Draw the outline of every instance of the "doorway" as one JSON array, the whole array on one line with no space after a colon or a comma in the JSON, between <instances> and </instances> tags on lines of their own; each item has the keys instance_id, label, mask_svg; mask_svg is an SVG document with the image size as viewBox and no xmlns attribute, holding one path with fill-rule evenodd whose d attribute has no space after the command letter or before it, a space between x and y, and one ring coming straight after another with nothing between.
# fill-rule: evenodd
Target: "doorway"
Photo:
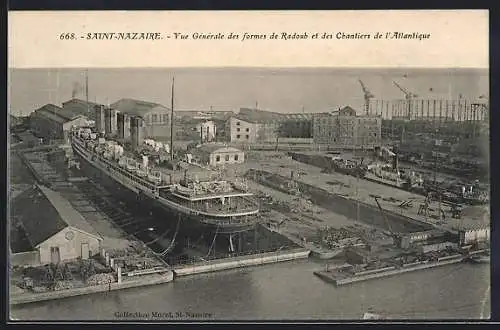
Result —
<instances>
[{"instance_id":1,"label":"doorway","mask_svg":"<svg viewBox=\"0 0 500 330\"><path fill-rule=\"evenodd\" d=\"M59 247L51 247L50 252L51 250L51 263L56 264L58 264L60 261L60 252Z\"/></svg>"},{"instance_id":2,"label":"doorway","mask_svg":"<svg viewBox=\"0 0 500 330\"><path fill-rule=\"evenodd\" d=\"M81 246L81 255L82 259L89 259L90 257L89 244L87 243L82 243Z\"/></svg>"}]
</instances>

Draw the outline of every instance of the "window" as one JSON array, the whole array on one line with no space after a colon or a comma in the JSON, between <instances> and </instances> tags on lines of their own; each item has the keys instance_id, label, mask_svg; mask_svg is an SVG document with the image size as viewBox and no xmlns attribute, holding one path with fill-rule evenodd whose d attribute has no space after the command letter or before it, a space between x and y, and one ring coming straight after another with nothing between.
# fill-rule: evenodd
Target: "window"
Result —
<instances>
[{"instance_id":1,"label":"window","mask_svg":"<svg viewBox=\"0 0 500 330\"><path fill-rule=\"evenodd\" d=\"M237 161L238 161L238 155L236 155L238 154L234 155L234 160Z\"/></svg>"},{"instance_id":2,"label":"window","mask_svg":"<svg viewBox=\"0 0 500 330\"><path fill-rule=\"evenodd\" d=\"M218 154L216 157L216 162L220 162L220 157Z\"/></svg>"},{"instance_id":3,"label":"window","mask_svg":"<svg viewBox=\"0 0 500 330\"><path fill-rule=\"evenodd\" d=\"M249 135L246 135L246 139L249 139Z\"/></svg>"},{"instance_id":4,"label":"window","mask_svg":"<svg viewBox=\"0 0 500 330\"><path fill-rule=\"evenodd\" d=\"M240 135L236 135L236 138L239 139L240 139Z\"/></svg>"},{"instance_id":5,"label":"window","mask_svg":"<svg viewBox=\"0 0 500 330\"><path fill-rule=\"evenodd\" d=\"M240 132L240 128L237 128L237 132Z\"/></svg>"},{"instance_id":6,"label":"window","mask_svg":"<svg viewBox=\"0 0 500 330\"><path fill-rule=\"evenodd\" d=\"M246 132L249 132L249 128L246 128Z\"/></svg>"},{"instance_id":7,"label":"window","mask_svg":"<svg viewBox=\"0 0 500 330\"><path fill-rule=\"evenodd\" d=\"M155 123L158 121L157 114L152 114L152 122Z\"/></svg>"},{"instance_id":8,"label":"window","mask_svg":"<svg viewBox=\"0 0 500 330\"><path fill-rule=\"evenodd\" d=\"M229 155L226 155L225 158L226 161L228 162L230 158Z\"/></svg>"},{"instance_id":9,"label":"window","mask_svg":"<svg viewBox=\"0 0 500 330\"><path fill-rule=\"evenodd\" d=\"M236 125L239 126L240 126L240 122L236 122Z\"/></svg>"}]
</instances>

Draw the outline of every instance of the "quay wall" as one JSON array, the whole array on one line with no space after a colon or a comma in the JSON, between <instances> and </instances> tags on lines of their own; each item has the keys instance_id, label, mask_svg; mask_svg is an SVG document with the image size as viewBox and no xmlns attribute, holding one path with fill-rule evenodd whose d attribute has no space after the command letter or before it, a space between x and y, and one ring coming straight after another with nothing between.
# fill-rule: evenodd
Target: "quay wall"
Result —
<instances>
[{"instance_id":1,"label":"quay wall","mask_svg":"<svg viewBox=\"0 0 500 330\"><path fill-rule=\"evenodd\" d=\"M300 248L289 251L281 252L270 252L253 255L202 262L188 265L174 266L173 270L176 276L183 276L217 271L238 268L261 265L267 264L308 258L310 251L305 249Z\"/></svg>"},{"instance_id":2,"label":"quay wall","mask_svg":"<svg viewBox=\"0 0 500 330\"><path fill-rule=\"evenodd\" d=\"M148 275L137 277L131 280L127 280L120 283L115 282L110 284L105 284L65 290L44 292L42 293L23 293L10 296L10 303L14 305L32 303L42 301L58 299L75 296L111 291L120 290L130 288L167 283L173 281L174 275L172 271L167 272L162 274Z\"/></svg>"}]
</instances>

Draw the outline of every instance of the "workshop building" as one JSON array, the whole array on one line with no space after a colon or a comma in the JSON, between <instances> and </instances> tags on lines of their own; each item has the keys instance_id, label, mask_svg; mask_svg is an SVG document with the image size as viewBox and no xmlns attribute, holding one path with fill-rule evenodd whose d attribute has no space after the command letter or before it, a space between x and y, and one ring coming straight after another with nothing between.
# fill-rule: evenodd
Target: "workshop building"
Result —
<instances>
[{"instance_id":1,"label":"workshop building","mask_svg":"<svg viewBox=\"0 0 500 330\"><path fill-rule=\"evenodd\" d=\"M143 134L145 138L161 139L170 138L170 122L171 110L161 104L131 99L122 99L110 105L110 107L118 112L117 122L118 136L125 139L130 138L131 118L141 118L140 122L143 122Z\"/></svg>"},{"instance_id":2,"label":"workshop building","mask_svg":"<svg viewBox=\"0 0 500 330\"><path fill-rule=\"evenodd\" d=\"M30 116L30 128L37 137L42 138L48 143L62 142L63 143L69 143L69 139L71 127L76 126L82 126L87 124L87 117L80 114L76 114L71 110L67 108L62 108L52 104L47 104L33 112Z\"/></svg>"},{"instance_id":3,"label":"workshop building","mask_svg":"<svg viewBox=\"0 0 500 330\"><path fill-rule=\"evenodd\" d=\"M57 264L64 261L73 260L78 258L87 259L99 253L101 246L102 238L99 234L85 219L61 194L43 186L37 185L25 191L16 197L12 202L10 230L10 240L11 262L15 265L41 265L51 263Z\"/></svg>"},{"instance_id":4,"label":"workshop building","mask_svg":"<svg viewBox=\"0 0 500 330\"><path fill-rule=\"evenodd\" d=\"M347 106L337 111L326 113L319 113L314 116L313 123L313 138L315 144L347 149L363 148L373 148L381 145L381 118L376 116L357 116L355 110Z\"/></svg>"},{"instance_id":5,"label":"workshop building","mask_svg":"<svg viewBox=\"0 0 500 330\"><path fill-rule=\"evenodd\" d=\"M228 140L232 142L242 143L273 142L280 138L288 138L307 139L312 137L312 121L313 115L308 113L279 113L255 109L241 108L238 114L231 117L226 123L225 129Z\"/></svg>"},{"instance_id":6,"label":"workshop building","mask_svg":"<svg viewBox=\"0 0 500 330\"><path fill-rule=\"evenodd\" d=\"M90 120L95 121L95 114L94 110L96 106L102 106L104 105L93 102L81 100L81 99L74 98L70 100L62 103L62 108L74 115L82 115Z\"/></svg>"}]
</instances>

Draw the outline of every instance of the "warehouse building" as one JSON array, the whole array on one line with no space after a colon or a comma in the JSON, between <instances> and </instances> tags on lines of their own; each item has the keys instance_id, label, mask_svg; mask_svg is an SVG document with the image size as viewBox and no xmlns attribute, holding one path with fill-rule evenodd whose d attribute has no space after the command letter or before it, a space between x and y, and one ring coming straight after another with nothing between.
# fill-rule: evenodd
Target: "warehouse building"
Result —
<instances>
[{"instance_id":1,"label":"warehouse building","mask_svg":"<svg viewBox=\"0 0 500 330\"><path fill-rule=\"evenodd\" d=\"M312 137L312 114L303 114L279 113L266 111L255 109L242 108L239 113L229 118L225 126L225 131L227 139L231 142L241 143L274 142L280 138L284 138L307 139Z\"/></svg>"},{"instance_id":2,"label":"warehouse building","mask_svg":"<svg viewBox=\"0 0 500 330\"><path fill-rule=\"evenodd\" d=\"M357 116L355 110L347 106L337 111L326 113L319 113L314 115L313 124L313 139L315 144L324 145L340 148L351 149L364 147L365 148L373 148L381 145L381 118L374 116Z\"/></svg>"},{"instance_id":3,"label":"warehouse building","mask_svg":"<svg viewBox=\"0 0 500 330\"><path fill-rule=\"evenodd\" d=\"M99 253L101 246L102 238L96 231L72 205L57 192L43 186L34 186L17 196L12 202L10 230L10 240L11 262L15 265L41 265L51 263L57 263L78 258L87 259Z\"/></svg>"},{"instance_id":4,"label":"warehouse building","mask_svg":"<svg viewBox=\"0 0 500 330\"><path fill-rule=\"evenodd\" d=\"M231 164L240 164L244 162L244 152L238 149L218 144L204 144L192 150L192 151L197 162L202 165L217 166Z\"/></svg>"},{"instance_id":5,"label":"warehouse building","mask_svg":"<svg viewBox=\"0 0 500 330\"><path fill-rule=\"evenodd\" d=\"M277 125L275 123L252 119L247 118L243 116L235 115L228 119L225 130L228 141L238 143L245 143L249 144L259 142L265 142L274 141L275 139Z\"/></svg>"},{"instance_id":6,"label":"warehouse building","mask_svg":"<svg viewBox=\"0 0 500 330\"><path fill-rule=\"evenodd\" d=\"M118 112L117 121L118 136L127 140L130 136L130 126L132 117L136 117L141 118L144 131L143 133L144 137L162 139L170 137L170 112L172 111L161 104L131 99L122 99L109 106Z\"/></svg>"},{"instance_id":7,"label":"warehouse building","mask_svg":"<svg viewBox=\"0 0 500 330\"><path fill-rule=\"evenodd\" d=\"M251 120L257 121L262 123L271 122L275 122L279 123L277 129L279 137L288 138L312 138L312 122L314 114L312 113L280 113L256 109L240 108L239 115Z\"/></svg>"},{"instance_id":8,"label":"warehouse building","mask_svg":"<svg viewBox=\"0 0 500 330\"><path fill-rule=\"evenodd\" d=\"M62 108L52 104L47 104L33 112L30 116L30 128L36 136L44 139L46 143L57 143L55 142L69 143L69 138L72 125L73 126L82 126L87 124L87 117L80 114L75 114L70 108Z\"/></svg>"}]
</instances>

